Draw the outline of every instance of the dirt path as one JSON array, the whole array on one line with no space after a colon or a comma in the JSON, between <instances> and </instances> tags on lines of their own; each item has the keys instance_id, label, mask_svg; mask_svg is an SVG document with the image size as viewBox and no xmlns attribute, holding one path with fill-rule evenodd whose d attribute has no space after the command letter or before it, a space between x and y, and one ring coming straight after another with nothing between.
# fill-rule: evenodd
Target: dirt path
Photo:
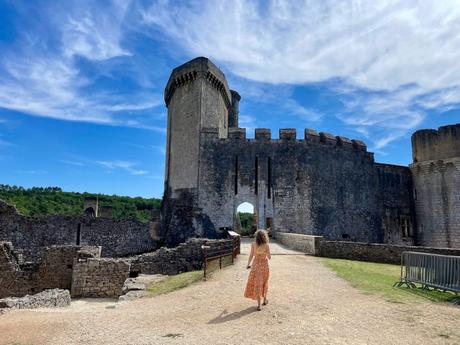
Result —
<instances>
[{"instance_id":1,"label":"dirt path","mask_svg":"<svg viewBox=\"0 0 460 345\"><path fill-rule=\"evenodd\" d=\"M45 309L30 311L12 311L0 317L0 344L201 344L444 344L460 344L460 308L447 305L424 303L395 304L378 297L366 294L354 289L321 264L318 258L305 256L285 249L273 243L271 265L269 304L260 312L255 311L254 303L241 297L248 272L245 268L247 256L241 255L235 265L218 272L209 280L169 294L147 299L123 302L116 305L111 301L89 302L77 301L69 308L58 310ZM248 244L243 244L243 255L248 249Z\"/></svg>"}]
</instances>

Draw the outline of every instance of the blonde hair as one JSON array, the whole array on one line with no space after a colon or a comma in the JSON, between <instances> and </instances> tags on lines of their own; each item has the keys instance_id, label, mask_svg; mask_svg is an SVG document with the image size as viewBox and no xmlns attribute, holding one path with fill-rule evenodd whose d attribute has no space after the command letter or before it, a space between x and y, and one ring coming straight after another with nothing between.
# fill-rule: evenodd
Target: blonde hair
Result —
<instances>
[{"instance_id":1,"label":"blonde hair","mask_svg":"<svg viewBox=\"0 0 460 345\"><path fill-rule=\"evenodd\" d=\"M258 246L268 243L268 235L266 231L260 229L255 232L255 241Z\"/></svg>"}]
</instances>

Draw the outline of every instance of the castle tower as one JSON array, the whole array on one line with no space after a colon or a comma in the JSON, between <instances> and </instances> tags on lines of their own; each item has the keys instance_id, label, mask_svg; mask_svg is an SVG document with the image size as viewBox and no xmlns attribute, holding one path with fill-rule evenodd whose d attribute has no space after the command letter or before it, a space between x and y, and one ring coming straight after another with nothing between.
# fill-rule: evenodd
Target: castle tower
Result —
<instances>
[{"instance_id":1,"label":"castle tower","mask_svg":"<svg viewBox=\"0 0 460 345\"><path fill-rule=\"evenodd\" d=\"M417 234L418 244L428 246L460 248L460 124L441 127L437 130L430 129L417 131L412 136L413 163L410 167L413 176L414 188L414 196L416 208Z\"/></svg>"},{"instance_id":2,"label":"castle tower","mask_svg":"<svg viewBox=\"0 0 460 345\"><path fill-rule=\"evenodd\" d=\"M166 190L170 190L173 196L178 189L191 188L196 188L198 183L199 163L199 140L201 131L206 128L217 128L219 137L226 138L228 134L228 124L229 110L232 105L232 97L224 75L208 58L198 57L174 69L170 77L165 90L165 101L168 111L166 173L165 179L166 185Z\"/></svg>"},{"instance_id":3,"label":"castle tower","mask_svg":"<svg viewBox=\"0 0 460 345\"><path fill-rule=\"evenodd\" d=\"M165 102L168 109L167 141L165 175L165 192L162 212L163 234L166 244L176 244L191 236L191 232L201 227L195 223L199 215L198 191L200 168L200 146L201 134L210 130L217 133L218 138L228 138L228 131L229 111L238 111L238 104L232 101L233 98L224 75L208 58L198 57L174 69L165 88Z\"/></svg>"}]
</instances>

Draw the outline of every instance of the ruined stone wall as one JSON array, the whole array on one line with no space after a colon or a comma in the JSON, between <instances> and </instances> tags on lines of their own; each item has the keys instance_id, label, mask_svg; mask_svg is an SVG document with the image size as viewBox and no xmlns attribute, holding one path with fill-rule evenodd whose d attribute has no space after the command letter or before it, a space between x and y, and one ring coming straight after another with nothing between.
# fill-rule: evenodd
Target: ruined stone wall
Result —
<instances>
[{"instance_id":1,"label":"ruined stone wall","mask_svg":"<svg viewBox=\"0 0 460 345\"><path fill-rule=\"evenodd\" d=\"M414 195L416 208L417 226L417 236L419 244L429 246L460 248L460 124L441 127L437 130L423 130L415 132L412 137L413 155L414 163L410 165L414 181Z\"/></svg>"},{"instance_id":2,"label":"ruined stone wall","mask_svg":"<svg viewBox=\"0 0 460 345\"><path fill-rule=\"evenodd\" d=\"M20 214L11 206L0 200L0 241L11 241L16 248L22 249L26 259L30 261L37 261L42 247L54 245L71 245L102 246L102 257L116 257L136 254L151 251L157 248L157 244L152 238L148 224L135 221L63 216L56 216L44 218L28 217Z\"/></svg>"},{"instance_id":3,"label":"ruined stone wall","mask_svg":"<svg viewBox=\"0 0 460 345\"><path fill-rule=\"evenodd\" d=\"M100 247L61 246L43 247L38 262L24 262L20 249L17 252L10 242L0 242L0 298L15 296L19 297L28 294L33 294L48 289L70 289L72 280L72 275L74 260L75 258L100 257Z\"/></svg>"},{"instance_id":4,"label":"ruined stone wall","mask_svg":"<svg viewBox=\"0 0 460 345\"><path fill-rule=\"evenodd\" d=\"M0 242L0 298L7 297L11 297L22 296L39 292L38 269L38 264L26 263L22 260L20 253L15 252L14 248L10 242Z\"/></svg>"},{"instance_id":5,"label":"ruined stone wall","mask_svg":"<svg viewBox=\"0 0 460 345\"><path fill-rule=\"evenodd\" d=\"M373 154L367 151L363 143L312 131L307 129L303 140L296 139L295 130L280 130L280 139L272 140L269 130L256 130L256 139L246 139L244 129L229 130L229 139L219 139L214 131L208 130L203 133L201 141L199 204L202 209L202 213L209 217L210 223L216 230L222 227L233 227L233 216L239 204L246 201L252 203L256 209L259 227L265 227L266 218L273 218L273 232L292 232L324 236L329 239L380 242L383 238L379 208L377 202L376 170L373 159Z\"/></svg>"},{"instance_id":6,"label":"ruined stone wall","mask_svg":"<svg viewBox=\"0 0 460 345\"><path fill-rule=\"evenodd\" d=\"M171 275L196 270L202 269L203 259L204 259L202 245L205 244L212 247L218 247L222 240L213 240L197 238L192 238L184 242L173 248L169 248L163 247L154 252L144 254L130 258L131 266L131 272L134 272L138 274L164 274Z\"/></svg>"},{"instance_id":7,"label":"ruined stone wall","mask_svg":"<svg viewBox=\"0 0 460 345\"><path fill-rule=\"evenodd\" d=\"M380 215L383 236L382 243L412 245L416 244L415 231L415 224L413 194L412 176L409 168L407 167L385 164L380 164L376 163L376 172L378 203ZM406 225L407 231L403 230Z\"/></svg>"},{"instance_id":8,"label":"ruined stone wall","mask_svg":"<svg viewBox=\"0 0 460 345\"><path fill-rule=\"evenodd\" d=\"M120 259L83 258L75 258L73 266L72 284L71 293L72 297L118 297L122 294L122 290L125 280L129 277L130 265L128 261Z\"/></svg>"}]
</instances>

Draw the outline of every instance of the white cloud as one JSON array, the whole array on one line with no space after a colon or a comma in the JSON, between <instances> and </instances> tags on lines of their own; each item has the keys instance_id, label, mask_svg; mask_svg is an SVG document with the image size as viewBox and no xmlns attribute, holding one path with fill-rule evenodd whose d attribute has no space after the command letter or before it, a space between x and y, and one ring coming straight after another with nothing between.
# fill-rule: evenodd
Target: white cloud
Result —
<instances>
[{"instance_id":1,"label":"white cloud","mask_svg":"<svg viewBox=\"0 0 460 345\"><path fill-rule=\"evenodd\" d=\"M124 170L128 172L132 175L147 175L149 172L145 170L137 169L135 168L137 164L132 162L119 160L114 160L116 161L95 161L94 163L109 169L110 170L115 170L119 169Z\"/></svg>"},{"instance_id":2,"label":"white cloud","mask_svg":"<svg viewBox=\"0 0 460 345\"><path fill-rule=\"evenodd\" d=\"M17 173L25 174L36 175L41 175L46 174L49 172L45 170L16 170Z\"/></svg>"},{"instance_id":3,"label":"white cloud","mask_svg":"<svg viewBox=\"0 0 460 345\"><path fill-rule=\"evenodd\" d=\"M356 126L360 133L367 132L377 149L410 132L424 120L428 109L445 110L460 106L460 3L455 0L387 0L361 1L351 0L339 2L333 0L315 1L311 0L303 1L273 0L257 3L240 0L217 2L199 2L191 1L184 3L161 0L155 1L141 12L145 24L156 28L173 39L190 54L209 56L238 76L263 83L302 84L335 80L338 99L344 102L348 112L339 116L345 123ZM298 109L294 103L292 110Z\"/></svg>"},{"instance_id":4,"label":"white cloud","mask_svg":"<svg viewBox=\"0 0 460 345\"><path fill-rule=\"evenodd\" d=\"M32 32L24 31L16 44L5 50L0 58L0 107L22 112L27 114L69 121L80 121L103 124L141 128L164 133L163 128L150 125L139 119L136 113L157 107L163 104L161 95L143 91L136 91L125 94L118 94L111 90L89 88L93 86L95 76L86 74L81 71L78 64L78 57L83 57L94 62L99 62L116 57L129 57L130 53L121 46L123 21L131 2L114 0L103 7L93 3L81 2L68 3L61 8L54 7L43 9L52 28L46 32L49 36L41 36ZM61 42L57 46L55 41Z\"/></svg>"},{"instance_id":5,"label":"white cloud","mask_svg":"<svg viewBox=\"0 0 460 345\"><path fill-rule=\"evenodd\" d=\"M130 56L131 53L122 48L120 43L122 36L121 24L129 7L131 1L116 1L112 2L106 7L94 7L90 10L85 7L73 9L72 13L67 15L67 20L63 27L62 39L64 55L68 58L78 54L91 60L104 60L120 56Z\"/></svg>"},{"instance_id":6,"label":"white cloud","mask_svg":"<svg viewBox=\"0 0 460 345\"><path fill-rule=\"evenodd\" d=\"M84 166L86 165L82 162L77 161L65 160L61 160L61 162L69 165L80 166Z\"/></svg>"}]
</instances>

